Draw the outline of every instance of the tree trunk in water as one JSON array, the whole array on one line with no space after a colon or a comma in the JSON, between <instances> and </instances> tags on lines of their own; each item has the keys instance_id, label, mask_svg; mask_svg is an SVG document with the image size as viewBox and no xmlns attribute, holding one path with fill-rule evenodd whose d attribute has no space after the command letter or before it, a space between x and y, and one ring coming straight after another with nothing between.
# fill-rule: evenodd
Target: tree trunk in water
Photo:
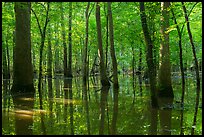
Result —
<instances>
[{"instance_id":1,"label":"tree trunk in water","mask_svg":"<svg viewBox=\"0 0 204 137\"><path fill-rule=\"evenodd\" d=\"M62 1L60 4L61 12L61 20L62 34L63 43L64 51L64 63L63 61L64 67L64 77L68 77L68 73L67 62L67 48L66 43L65 32L64 17L63 13L64 14L63 6L62 3L63 5Z\"/></svg>"},{"instance_id":2,"label":"tree trunk in water","mask_svg":"<svg viewBox=\"0 0 204 137\"><path fill-rule=\"evenodd\" d=\"M108 2L108 9L109 25L109 31L110 45L110 49L112 61L113 74L113 78L114 86L115 88L119 88L118 79L118 74L117 63L116 54L115 56L114 41L113 26L112 12L111 7L111 2Z\"/></svg>"},{"instance_id":3,"label":"tree trunk in water","mask_svg":"<svg viewBox=\"0 0 204 137\"><path fill-rule=\"evenodd\" d=\"M104 58L103 51L102 42L101 27L100 12L100 7L99 2L96 2L96 21L97 29L98 45L98 50L100 62L100 72L101 82L102 86L110 86L110 83L107 77L105 65L104 67Z\"/></svg>"},{"instance_id":4,"label":"tree trunk in water","mask_svg":"<svg viewBox=\"0 0 204 137\"><path fill-rule=\"evenodd\" d=\"M169 27L169 10L170 2L161 2L161 19L160 17L161 22L161 26L160 30L161 36L160 53L160 63L158 77L159 83L158 88L159 96L168 97L173 97L173 91L171 81L171 68L170 63L169 40L169 33L167 32Z\"/></svg>"},{"instance_id":5,"label":"tree trunk in water","mask_svg":"<svg viewBox=\"0 0 204 137\"><path fill-rule=\"evenodd\" d=\"M195 48L192 35L190 28L190 26L189 19L188 19L186 7L185 8L184 2L182 2L183 12L184 10L185 17L187 24L187 28L189 36L190 42L192 46L192 49L195 63L196 77L197 84L197 88L196 93L197 91L196 100L195 111L194 116L193 127L192 125L191 135L194 135L194 129L196 125L196 119L198 108L199 103L200 89L200 80L198 66L198 62L197 60Z\"/></svg>"},{"instance_id":6,"label":"tree trunk in water","mask_svg":"<svg viewBox=\"0 0 204 137\"><path fill-rule=\"evenodd\" d=\"M39 71L38 84L38 88L40 103L40 109L42 109L42 99L41 88L42 84L41 86L42 82L41 84L42 78L42 67L43 69L42 65L42 61L43 53L44 44L46 33L46 29L48 22L48 17L50 6L48 1L47 5L45 23L43 29L41 29L40 23L36 14L35 11L32 10L34 14L37 21L38 27L40 32L41 38L40 52L39 65Z\"/></svg>"},{"instance_id":7,"label":"tree trunk in water","mask_svg":"<svg viewBox=\"0 0 204 137\"><path fill-rule=\"evenodd\" d=\"M182 89L181 104L181 108L185 107L184 106L184 102L185 88L185 83L184 72L183 65L182 50L182 44L181 37L182 39L182 34L176 20L175 14L174 13L172 8L171 11L173 16L174 22L177 26L176 26L179 38L179 50L180 64L180 68L182 79ZM180 135L184 135L183 120L183 109L181 112L181 120L180 124L181 130Z\"/></svg>"},{"instance_id":8,"label":"tree trunk in water","mask_svg":"<svg viewBox=\"0 0 204 137\"><path fill-rule=\"evenodd\" d=\"M69 2L69 32L68 37L69 49L68 64L68 71L67 74L68 72L67 76L69 77L73 77L72 74L72 2Z\"/></svg>"},{"instance_id":9,"label":"tree trunk in water","mask_svg":"<svg viewBox=\"0 0 204 137\"><path fill-rule=\"evenodd\" d=\"M181 37L182 39L182 34L176 20L175 14L174 13L172 8L171 11L173 16L174 22L177 26L176 26L179 38L179 50L180 64L180 68L182 79L182 92L181 103L181 107L183 107L184 100L185 88L185 83L184 72L183 65L182 50L182 44Z\"/></svg>"},{"instance_id":10,"label":"tree trunk in water","mask_svg":"<svg viewBox=\"0 0 204 137\"><path fill-rule=\"evenodd\" d=\"M15 2L14 9L15 7L16 27L16 45L14 49L14 72L13 85L11 91L16 92L20 91L23 92L34 92L33 77L33 72L31 60L31 43L30 24L30 12L31 6L30 2Z\"/></svg>"},{"instance_id":11,"label":"tree trunk in water","mask_svg":"<svg viewBox=\"0 0 204 137\"><path fill-rule=\"evenodd\" d=\"M148 73L150 80L151 96L151 98L155 98L156 94L156 81L155 74L156 72L153 60L153 50L152 52L153 45L148 29L146 18L144 3L145 2L140 2L140 14L141 18L142 26L143 31L146 45L147 51L146 56L146 60L148 68ZM154 105L156 104L155 108L157 105L157 103L156 102L152 102L152 105ZM152 99L152 101L155 101L155 99Z\"/></svg>"}]
</instances>

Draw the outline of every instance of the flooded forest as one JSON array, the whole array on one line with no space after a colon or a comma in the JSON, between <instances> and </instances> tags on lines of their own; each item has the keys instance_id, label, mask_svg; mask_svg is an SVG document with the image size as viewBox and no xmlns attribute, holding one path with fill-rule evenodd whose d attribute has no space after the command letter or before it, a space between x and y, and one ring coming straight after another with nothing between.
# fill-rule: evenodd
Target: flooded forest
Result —
<instances>
[{"instance_id":1,"label":"flooded forest","mask_svg":"<svg viewBox=\"0 0 204 137\"><path fill-rule=\"evenodd\" d=\"M2 135L202 135L202 2L2 2Z\"/></svg>"}]
</instances>

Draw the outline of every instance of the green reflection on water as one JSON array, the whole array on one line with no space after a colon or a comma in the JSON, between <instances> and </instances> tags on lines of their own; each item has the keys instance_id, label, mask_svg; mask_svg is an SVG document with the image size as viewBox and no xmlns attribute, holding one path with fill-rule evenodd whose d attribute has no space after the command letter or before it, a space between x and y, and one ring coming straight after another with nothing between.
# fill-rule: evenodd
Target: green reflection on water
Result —
<instances>
[{"instance_id":1,"label":"green reflection on water","mask_svg":"<svg viewBox=\"0 0 204 137\"><path fill-rule=\"evenodd\" d=\"M20 98L25 102L33 101L33 108L25 108L25 104L16 108L13 103L13 99L9 95L9 87L5 86L7 84L3 82L2 105L2 134L8 135L9 134L17 134L17 129L22 131L22 133L40 135L38 134L57 135L65 135L78 134L83 135L90 134L94 135L103 134L126 134L133 135L164 134L179 135L181 129L180 124L181 114L181 110L179 103L181 96L181 85L173 83L174 92L173 109L156 109L151 107L150 100L149 86L145 86L144 81L140 85L137 78L136 78L134 82L132 77L125 76L125 77L119 76L120 86L119 90L114 90L112 86L108 89L102 89L90 79L89 88L87 89L81 86L82 79L78 78L73 78L71 82L63 79L54 79L50 80L46 79L43 80L43 110L40 110L39 96L38 95L37 88L34 98ZM185 102L183 112L183 122L184 134L190 134L193 120L196 94L196 88L193 80L189 79L187 83L187 89L185 97ZM200 107L198 111L196 130L195 128L195 134L202 134L202 110ZM23 122L25 125L20 129L15 126L20 124L16 122ZM165 129L165 122L171 129ZM37 87L37 81L35 81L36 89ZM200 103L202 105L202 94ZM19 120L15 119L18 117Z\"/></svg>"}]
</instances>

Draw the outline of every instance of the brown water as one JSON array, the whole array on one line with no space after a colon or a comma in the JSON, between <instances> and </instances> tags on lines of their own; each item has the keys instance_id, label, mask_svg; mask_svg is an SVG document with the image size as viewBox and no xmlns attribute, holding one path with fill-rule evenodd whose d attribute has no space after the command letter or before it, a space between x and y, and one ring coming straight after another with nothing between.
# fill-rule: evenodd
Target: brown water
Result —
<instances>
[{"instance_id":1,"label":"brown water","mask_svg":"<svg viewBox=\"0 0 204 137\"><path fill-rule=\"evenodd\" d=\"M93 135L104 134L112 134L135 135L165 134L178 135L183 134L187 135L191 133L195 108L196 90L194 79L188 78L186 82L186 90L184 108L180 108L181 90L180 78L176 78L173 80L174 98L173 100L166 98L158 98L159 108L152 108L149 88L150 87L143 82L139 84L137 77L134 83L132 77L126 76L119 76L120 89L116 90L113 87L101 89L99 78L94 79L90 79L88 88L82 87L82 78L73 78L72 80L56 79L43 79L43 91L42 104L40 104L37 86L37 80L34 81L36 86L36 92L33 94L11 96L9 92L11 87L11 82L7 80L3 80L2 93L2 134L6 135L25 134L30 134L39 135L43 134L48 135L85 135L89 134ZM201 94L195 130L195 134L202 135L202 110L201 106L202 102L202 94ZM39 109L41 105L43 109Z\"/></svg>"}]
</instances>

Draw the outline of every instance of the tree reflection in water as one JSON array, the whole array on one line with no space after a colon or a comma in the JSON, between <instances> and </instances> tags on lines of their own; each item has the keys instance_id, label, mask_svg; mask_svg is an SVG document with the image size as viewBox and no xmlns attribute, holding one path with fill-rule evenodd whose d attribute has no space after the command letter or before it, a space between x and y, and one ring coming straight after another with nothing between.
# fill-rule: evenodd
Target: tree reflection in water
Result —
<instances>
[{"instance_id":1,"label":"tree reflection in water","mask_svg":"<svg viewBox=\"0 0 204 137\"><path fill-rule=\"evenodd\" d=\"M176 102L172 98L158 97L154 97L150 98L149 93L149 85L145 87L145 83L139 85L129 86L131 79L128 81L123 80L124 85L120 84L121 86L118 90L113 87L105 88L104 86L101 90L100 87L90 83L89 91L87 86L80 86L80 79L73 81L69 79L47 79L43 89L43 98L42 102L43 110L39 110L40 106L38 92L34 94L13 94L11 99L8 98L9 89L4 81L2 96L2 134L36 134L40 135L42 134L53 135L62 134L66 135L77 134L86 134L90 135L99 134L109 134L113 135L122 134L134 134L141 135L147 134L152 135L181 134L191 134L186 129L187 125L191 127L191 120L186 121L185 117L188 115L193 114L193 109L184 109L184 111L180 111L180 108L176 108L179 104L174 103L179 101L177 93L175 96ZM189 96L185 96L187 101L194 102L189 99ZM149 100L151 101L151 105L148 108ZM180 126L180 122L183 122L183 127ZM184 105L189 107L189 104ZM200 118L201 114L197 116ZM199 130L197 130L197 135Z\"/></svg>"},{"instance_id":2,"label":"tree reflection in water","mask_svg":"<svg viewBox=\"0 0 204 137\"><path fill-rule=\"evenodd\" d=\"M33 134L32 130L33 120L33 116L34 110L33 112L34 100L34 93L25 93L21 94L17 94L19 95L12 94L13 101L14 105L15 119L15 129L16 135L31 135Z\"/></svg>"},{"instance_id":3,"label":"tree reflection in water","mask_svg":"<svg viewBox=\"0 0 204 137\"><path fill-rule=\"evenodd\" d=\"M155 97L151 97L150 115L151 119L150 120L150 125L149 134L151 135L155 135L159 134L164 135L171 135L171 122L172 114L173 102L173 98L169 97L153 96ZM158 122L160 122L160 128L158 128Z\"/></svg>"}]
</instances>

